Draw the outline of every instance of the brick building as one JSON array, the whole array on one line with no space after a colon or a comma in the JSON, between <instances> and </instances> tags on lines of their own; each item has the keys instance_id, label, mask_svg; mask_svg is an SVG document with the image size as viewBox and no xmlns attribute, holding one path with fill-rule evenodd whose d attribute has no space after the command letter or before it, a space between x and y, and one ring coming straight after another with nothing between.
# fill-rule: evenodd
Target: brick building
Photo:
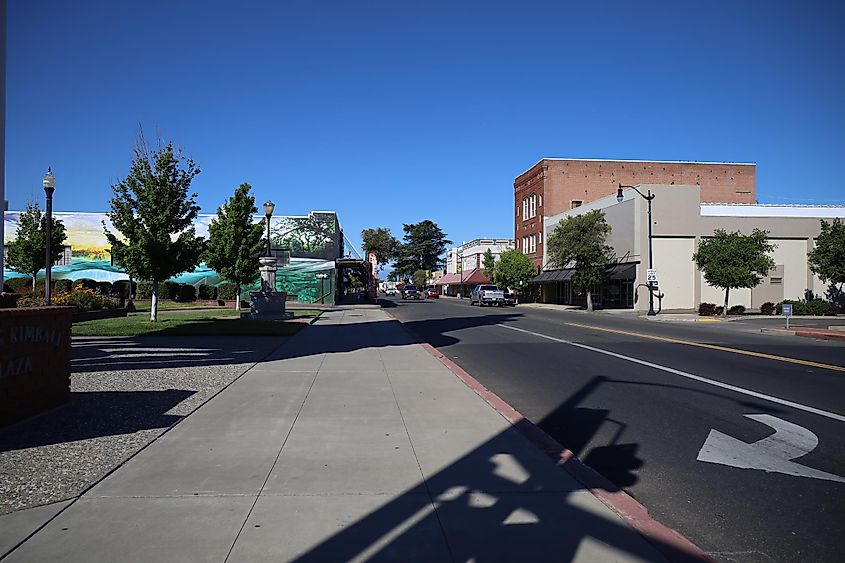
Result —
<instances>
[{"instance_id":1,"label":"brick building","mask_svg":"<svg viewBox=\"0 0 845 563\"><path fill-rule=\"evenodd\" d=\"M543 222L545 217L556 215L609 195L615 194L619 184L628 185L650 184L679 185L699 185L702 203L756 203L756 165L740 163L675 162L576 159L544 158L514 180L515 238L516 248L528 255L540 269L543 265Z\"/></svg>"}]
</instances>

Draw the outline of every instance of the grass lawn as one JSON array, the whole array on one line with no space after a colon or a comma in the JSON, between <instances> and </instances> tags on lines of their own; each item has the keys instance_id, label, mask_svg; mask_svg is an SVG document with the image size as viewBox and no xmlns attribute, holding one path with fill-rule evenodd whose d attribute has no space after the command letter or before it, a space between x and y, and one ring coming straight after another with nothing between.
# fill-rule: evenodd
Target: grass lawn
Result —
<instances>
[{"instance_id":1,"label":"grass lawn","mask_svg":"<svg viewBox=\"0 0 845 563\"><path fill-rule=\"evenodd\" d=\"M208 336L288 336L296 333L308 324L302 322L255 320L239 319L234 310L222 309L220 310L200 310L192 312L175 312L159 311L157 323L150 322L147 314L142 314L116 318L95 320L76 323L72 325L72 336L135 336L139 335ZM295 317L317 316L322 312L315 310L294 310Z\"/></svg>"}]
</instances>

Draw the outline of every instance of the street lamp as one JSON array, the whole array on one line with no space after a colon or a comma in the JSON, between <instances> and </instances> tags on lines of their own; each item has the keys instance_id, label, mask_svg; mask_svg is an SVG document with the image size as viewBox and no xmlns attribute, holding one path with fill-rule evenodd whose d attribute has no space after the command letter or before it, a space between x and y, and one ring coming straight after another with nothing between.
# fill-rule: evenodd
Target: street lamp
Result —
<instances>
[{"instance_id":1,"label":"street lamp","mask_svg":"<svg viewBox=\"0 0 845 563\"><path fill-rule=\"evenodd\" d=\"M263 207L265 213L267 228L267 257L271 256L270 224L270 220L273 214L274 209L276 204L269 200L264 203Z\"/></svg>"},{"instance_id":2,"label":"street lamp","mask_svg":"<svg viewBox=\"0 0 845 563\"><path fill-rule=\"evenodd\" d=\"M51 305L51 278L52 256L51 248L52 244L51 238L52 216L52 199L55 188L56 180L51 171L51 167L48 167L48 172L43 178L43 185L46 197L46 235L45 266L45 305Z\"/></svg>"},{"instance_id":3,"label":"street lamp","mask_svg":"<svg viewBox=\"0 0 845 563\"><path fill-rule=\"evenodd\" d=\"M648 195L645 195L632 185L623 185L619 182L616 200L620 203L624 200L623 188L630 188L635 191L648 202L648 232L649 254L649 269L653 269L652 218L652 201L656 196L648 190ZM649 307L648 316L655 316L654 305L654 289L652 281L647 281L647 285L649 292Z\"/></svg>"},{"instance_id":4,"label":"street lamp","mask_svg":"<svg viewBox=\"0 0 845 563\"><path fill-rule=\"evenodd\" d=\"M459 259L456 252L456 256L459 260L460 272L459 271L460 277L460 297L462 300L464 296L463 277L463 249L461 246L460 250Z\"/></svg>"}]
</instances>

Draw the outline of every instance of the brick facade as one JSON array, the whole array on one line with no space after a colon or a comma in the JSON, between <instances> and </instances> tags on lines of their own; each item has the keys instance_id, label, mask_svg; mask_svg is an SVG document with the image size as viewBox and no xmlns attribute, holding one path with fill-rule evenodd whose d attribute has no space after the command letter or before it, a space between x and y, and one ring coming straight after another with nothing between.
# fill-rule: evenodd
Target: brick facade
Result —
<instances>
[{"instance_id":1,"label":"brick facade","mask_svg":"<svg viewBox=\"0 0 845 563\"><path fill-rule=\"evenodd\" d=\"M616 193L618 185L658 184L701 185L701 202L714 203L756 203L756 164L685 162L669 162L557 159L543 159L514 180L515 225L514 237L517 248L528 255L538 267L542 267L543 218L569 210L576 206ZM536 213L523 216L523 201L533 195L537 198ZM536 242L524 249L524 241L531 241L532 235Z\"/></svg>"}]
</instances>

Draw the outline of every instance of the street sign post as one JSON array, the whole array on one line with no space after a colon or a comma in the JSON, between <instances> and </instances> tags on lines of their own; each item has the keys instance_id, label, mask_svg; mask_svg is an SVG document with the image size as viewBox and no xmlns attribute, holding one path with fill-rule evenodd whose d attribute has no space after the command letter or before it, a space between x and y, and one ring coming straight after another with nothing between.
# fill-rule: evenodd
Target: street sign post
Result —
<instances>
[{"instance_id":1,"label":"street sign post","mask_svg":"<svg viewBox=\"0 0 845 563\"><path fill-rule=\"evenodd\" d=\"M315 274L316 278L321 280L321 304L324 304L325 293L324 286L324 280L329 277L329 274L325 272L319 272Z\"/></svg>"},{"instance_id":2,"label":"street sign post","mask_svg":"<svg viewBox=\"0 0 845 563\"><path fill-rule=\"evenodd\" d=\"M782 314L786 319L786 329L789 329L789 319L793 314L793 308L792 304L788 304L784 303L782 306Z\"/></svg>"},{"instance_id":3,"label":"street sign post","mask_svg":"<svg viewBox=\"0 0 845 563\"><path fill-rule=\"evenodd\" d=\"M649 268L647 271L646 280L647 284L651 286L655 286L655 287L659 285L657 273L657 269Z\"/></svg>"}]
</instances>

